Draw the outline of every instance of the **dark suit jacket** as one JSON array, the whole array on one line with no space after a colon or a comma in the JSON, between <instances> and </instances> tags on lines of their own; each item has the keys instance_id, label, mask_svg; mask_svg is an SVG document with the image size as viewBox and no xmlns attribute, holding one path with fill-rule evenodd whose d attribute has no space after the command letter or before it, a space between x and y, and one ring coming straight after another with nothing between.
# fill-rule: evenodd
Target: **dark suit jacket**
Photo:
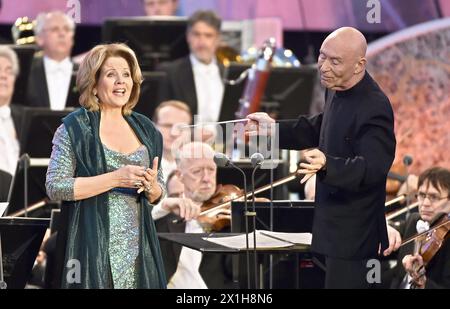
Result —
<instances>
[{"instance_id":1,"label":"dark suit jacket","mask_svg":"<svg viewBox=\"0 0 450 309\"><path fill-rule=\"evenodd\" d=\"M158 93L158 103L169 100L178 100L186 103L190 108L193 115L198 114L197 102L197 94L196 92L194 75L192 66L189 55L188 56L174 61L174 62L162 64L157 70L166 73L166 78L161 82ZM222 76L224 70L222 65L219 62L219 68Z\"/></svg>"},{"instance_id":2,"label":"dark suit jacket","mask_svg":"<svg viewBox=\"0 0 450 309\"><path fill-rule=\"evenodd\" d=\"M386 177L394 158L395 151L394 120L390 102L367 72L362 81L348 91L338 93L326 104L324 113L311 117L301 117L296 120L280 122L280 147L291 149L319 148L326 156L326 170L319 171L316 186L316 204L313 228L313 237L312 250L330 257L346 259L361 259L377 257L380 242L386 249L388 244L384 211Z\"/></svg>"},{"instance_id":3,"label":"dark suit jacket","mask_svg":"<svg viewBox=\"0 0 450 309\"><path fill-rule=\"evenodd\" d=\"M50 107L50 101L46 77L43 57L35 57L30 70L30 74L28 82L26 98L26 105L32 107ZM78 91L76 89L76 77L72 74L66 101L66 107L79 107L78 99L79 95ZM73 73L77 71L79 67L74 63L73 69Z\"/></svg>"},{"instance_id":4,"label":"dark suit jacket","mask_svg":"<svg viewBox=\"0 0 450 309\"><path fill-rule=\"evenodd\" d=\"M231 257L228 255L216 254L203 254L202 261L200 265L199 272L208 288L213 289L229 289L233 288L232 275L232 268ZM171 277L175 274L178 264L182 246L175 243L163 240L160 240L160 244L165 268L167 281L170 281ZM185 223L173 223L173 220L180 218L172 214L170 214L154 222L159 233L185 233Z\"/></svg>"},{"instance_id":5,"label":"dark suit jacket","mask_svg":"<svg viewBox=\"0 0 450 309\"><path fill-rule=\"evenodd\" d=\"M426 273L427 279L425 289L450 289L450 238L447 238L438 252L431 260L426 267ZM402 261L405 256L413 253L414 249L414 242L411 243L400 248L398 252L397 264L394 270L393 278L391 284L391 288L398 289L400 286L406 274L403 266ZM400 228L399 231L402 236L402 239L407 239L417 234L416 228L416 224L420 217L418 213L414 213L409 218Z\"/></svg>"},{"instance_id":6,"label":"dark suit jacket","mask_svg":"<svg viewBox=\"0 0 450 309\"><path fill-rule=\"evenodd\" d=\"M12 179L12 177L8 172L0 170L0 202L7 202L10 186ZM1 213L0 215L1 217Z\"/></svg>"}]
</instances>

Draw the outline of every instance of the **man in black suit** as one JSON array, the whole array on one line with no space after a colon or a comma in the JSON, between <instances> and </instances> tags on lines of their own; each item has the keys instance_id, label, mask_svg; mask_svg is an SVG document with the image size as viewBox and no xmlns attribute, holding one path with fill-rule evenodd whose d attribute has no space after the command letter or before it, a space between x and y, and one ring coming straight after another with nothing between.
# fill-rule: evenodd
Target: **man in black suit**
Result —
<instances>
[{"instance_id":1,"label":"man in black suit","mask_svg":"<svg viewBox=\"0 0 450 309\"><path fill-rule=\"evenodd\" d=\"M7 202L9 193L12 176L8 173L4 171L0 170L0 203L3 202ZM0 215L1 217L1 213Z\"/></svg>"},{"instance_id":2,"label":"man in black suit","mask_svg":"<svg viewBox=\"0 0 450 309\"><path fill-rule=\"evenodd\" d=\"M424 268L423 272L417 272L424 263L422 256L418 254L414 254L415 243L413 242L400 248L398 253L397 264L394 270L394 275L391 284L391 288L398 289L412 288L427 289L431 289L450 288L450 238L447 237L439 250ZM450 212L450 171L443 168L436 167L427 170L420 175L417 196L419 204L419 213L412 214L400 228L399 230L404 239L408 239L418 233L428 229L433 226L433 220L442 215L448 215Z\"/></svg>"},{"instance_id":3,"label":"man in black suit","mask_svg":"<svg viewBox=\"0 0 450 309\"><path fill-rule=\"evenodd\" d=\"M296 120L279 122L279 140L281 148L301 150L305 148L304 163L300 164L299 174L304 174L303 183L316 173L316 204L313 228L312 250L325 256L327 265L326 288L367 288L371 286L368 277L370 260L378 257L381 248L386 256L399 245L398 241L389 244L384 210L386 178L395 154L394 118L390 102L375 82L365 70L367 44L363 35L355 28L341 28L329 35L322 45L318 62L320 70L321 82L328 90L324 112L312 117L300 117ZM247 116L250 120L248 124L249 134L252 134L251 127L276 123L265 112Z\"/></svg>"},{"instance_id":4,"label":"man in black suit","mask_svg":"<svg viewBox=\"0 0 450 309\"><path fill-rule=\"evenodd\" d=\"M159 69L167 74L167 78L161 82L159 93L159 102L171 100L176 100L184 102L188 104L193 114L199 116L202 121L217 121L219 118L224 90L224 86L221 78L223 69L216 57L216 52L220 42L221 19L212 11L198 11L191 16L188 23L187 39L191 54L184 58L179 59L169 64L162 65Z\"/></svg>"},{"instance_id":5,"label":"man in black suit","mask_svg":"<svg viewBox=\"0 0 450 309\"><path fill-rule=\"evenodd\" d=\"M181 216L187 220L182 223L175 223L181 217L172 213L165 216L155 221L157 231L165 233L202 233L210 228L216 216L221 219L230 219L230 212L226 210L218 211L200 222L195 218L198 216L201 204L211 198L216 191L216 176L217 168L213 160L214 152L210 146L206 144L195 142L183 146L179 154L177 162L178 168L178 174L173 174L168 183L168 197L161 202L165 204L162 209L176 209L183 212ZM232 276L231 259L229 255L213 254L204 254L168 241L160 241L168 283L168 288L181 289L201 289L208 288L219 289L232 288ZM170 197L175 191L180 195L180 185L184 186L184 192L183 197L176 198Z\"/></svg>"},{"instance_id":6,"label":"man in black suit","mask_svg":"<svg viewBox=\"0 0 450 309\"><path fill-rule=\"evenodd\" d=\"M26 105L34 107L48 107L54 110L62 110L68 107L78 107L78 93L75 86L75 73L77 68L70 58L74 42L74 38L75 24L73 20L62 12L55 11L41 14L36 19L35 35L37 43L42 49L43 55L35 57L32 64L27 88Z\"/></svg>"}]
</instances>

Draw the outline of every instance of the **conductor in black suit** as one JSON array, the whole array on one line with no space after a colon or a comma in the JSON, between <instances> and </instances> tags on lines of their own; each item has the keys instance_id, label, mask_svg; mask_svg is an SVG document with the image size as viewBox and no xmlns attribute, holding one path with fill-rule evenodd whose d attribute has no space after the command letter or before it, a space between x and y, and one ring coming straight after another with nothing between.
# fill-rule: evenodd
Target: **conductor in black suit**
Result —
<instances>
[{"instance_id":1,"label":"conductor in black suit","mask_svg":"<svg viewBox=\"0 0 450 309\"><path fill-rule=\"evenodd\" d=\"M279 122L279 137L280 147L294 150L307 149L298 173L305 174L302 183L316 173L316 202L313 234L312 251L326 256L326 288L369 288L373 282L367 279L371 267L369 261L376 258L383 252L386 256L400 245L395 239L389 244L384 208L386 194L385 189L387 175L394 158L396 142L394 134L394 121L393 112L389 100L365 69L367 44L363 35L357 29L345 27L337 30L327 37L322 45L318 61L322 85L328 88L324 113L309 117L302 116L295 120ZM255 131L252 126L266 125L276 122L264 113L257 113L247 116L251 120L248 124L249 134Z\"/></svg>"},{"instance_id":2,"label":"conductor in black suit","mask_svg":"<svg viewBox=\"0 0 450 309\"><path fill-rule=\"evenodd\" d=\"M188 22L187 39L190 51L190 55L170 63L162 65L157 69L166 73L167 77L161 84L159 91L159 102L171 100L176 100L184 102L189 106L193 114L199 116L202 121L209 122L213 122L219 119L221 109L224 87L222 77L223 66L217 61L216 52L219 46L220 40L221 19L212 11L198 11L191 16Z\"/></svg>"},{"instance_id":3,"label":"conductor in black suit","mask_svg":"<svg viewBox=\"0 0 450 309\"><path fill-rule=\"evenodd\" d=\"M56 11L43 13L37 16L35 30L37 43L42 49L43 55L37 55L33 60L30 72L28 83L26 99L26 105L34 107L47 107L53 110L62 110L68 107L78 107L78 93L75 86L75 76L74 74L77 70L77 65L73 63L70 57L74 42L75 24L73 20L62 12Z\"/></svg>"}]
</instances>

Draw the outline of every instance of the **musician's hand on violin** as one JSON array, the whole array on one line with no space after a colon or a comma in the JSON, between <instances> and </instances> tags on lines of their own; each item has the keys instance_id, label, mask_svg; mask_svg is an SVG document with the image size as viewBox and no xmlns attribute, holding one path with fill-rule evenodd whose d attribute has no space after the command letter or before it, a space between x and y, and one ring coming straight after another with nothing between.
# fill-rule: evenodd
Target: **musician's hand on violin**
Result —
<instances>
[{"instance_id":1,"label":"musician's hand on violin","mask_svg":"<svg viewBox=\"0 0 450 309\"><path fill-rule=\"evenodd\" d=\"M314 149L303 152L303 158L306 163L300 163L300 167L297 173L306 175L301 179L301 184L305 183L308 180L315 174L322 169L326 168L326 157L324 153L317 149Z\"/></svg>"},{"instance_id":2,"label":"musician's hand on violin","mask_svg":"<svg viewBox=\"0 0 450 309\"><path fill-rule=\"evenodd\" d=\"M206 230L210 230L218 220L231 220L231 209L223 209L223 208L206 215L202 216L199 218L199 222L202 227Z\"/></svg>"},{"instance_id":3,"label":"musician's hand on violin","mask_svg":"<svg viewBox=\"0 0 450 309\"><path fill-rule=\"evenodd\" d=\"M393 252L398 250L401 245L402 241L400 233L395 229L387 224L387 230L389 242L389 246L383 253L384 257L389 255Z\"/></svg>"},{"instance_id":4,"label":"musician's hand on violin","mask_svg":"<svg viewBox=\"0 0 450 309\"><path fill-rule=\"evenodd\" d=\"M403 258L402 263L405 270L412 278L412 280L417 288L425 288L426 280L425 270L424 266L424 262L422 256L418 254L414 255L407 255Z\"/></svg>"},{"instance_id":5,"label":"musician's hand on violin","mask_svg":"<svg viewBox=\"0 0 450 309\"><path fill-rule=\"evenodd\" d=\"M162 203L162 208L166 210L166 211L170 211L174 213L187 221L197 218L200 212L200 206L189 199L183 198L165 198Z\"/></svg>"},{"instance_id":6,"label":"musician's hand on violin","mask_svg":"<svg viewBox=\"0 0 450 309\"><path fill-rule=\"evenodd\" d=\"M266 113L259 112L257 113L251 114L247 116L248 121L245 127L245 129L246 135L251 136L262 134L267 135L271 135L271 128L274 123L275 125L275 120L272 118Z\"/></svg>"}]
</instances>

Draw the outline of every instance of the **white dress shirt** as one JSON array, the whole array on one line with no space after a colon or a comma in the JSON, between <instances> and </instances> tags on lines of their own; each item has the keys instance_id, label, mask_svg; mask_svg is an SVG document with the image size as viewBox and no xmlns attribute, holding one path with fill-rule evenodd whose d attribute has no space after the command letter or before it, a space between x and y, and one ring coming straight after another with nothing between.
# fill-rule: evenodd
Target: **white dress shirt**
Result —
<instances>
[{"instance_id":1,"label":"white dress shirt","mask_svg":"<svg viewBox=\"0 0 450 309\"><path fill-rule=\"evenodd\" d=\"M182 247L182 248L177 268L175 273L169 281L167 288L172 289L206 289L208 288L205 283L199 272L199 268L202 260L202 253L196 250L191 249L186 247ZM202 233L204 232L197 220L191 220L186 223L185 233Z\"/></svg>"},{"instance_id":2,"label":"white dress shirt","mask_svg":"<svg viewBox=\"0 0 450 309\"><path fill-rule=\"evenodd\" d=\"M191 54L190 59L192 65L196 91L197 97L197 111L200 121L205 122L216 122L219 120L224 90L224 86L216 59L215 59L209 64L202 63Z\"/></svg>"},{"instance_id":3,"label":"white dress shirt","mask_svg":"<svg viewBox=\"0 0 450 309\"><path fill-rule=\"evenodd\" d=\"M12 175L14 175L16 168L17 163L19 156L19 143L13 120L11 116L11 110L9 104L4 106L0 107L0 170L6 171Z\"/></svg>"},{"instance_id":4,"label":"white dress shirt","mask_svg":"<svg viewBox=\"0 0 450 309\"><path fill-rule=\"evenodd\" d=\"M47 57L44 57L44 64L45 72L50 103L50 108L53 110L61 110L65 109L66 102L69 90L70 84L73 68L73 64L69 58L65 58L62 62L58 62Z\"/></svg>"}]
</instances>

